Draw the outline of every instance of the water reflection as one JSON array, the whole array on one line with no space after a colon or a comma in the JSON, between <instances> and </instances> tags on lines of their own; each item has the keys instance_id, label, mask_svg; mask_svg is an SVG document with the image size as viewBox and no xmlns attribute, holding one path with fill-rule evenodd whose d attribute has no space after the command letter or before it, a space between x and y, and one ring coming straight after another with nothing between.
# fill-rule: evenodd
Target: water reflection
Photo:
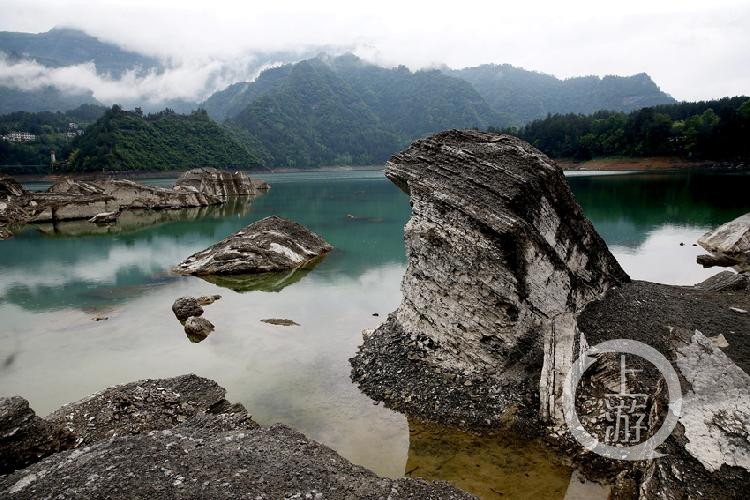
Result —
<instances>
[{"instance_id":1,"label":"water reflection","mask_svg":"<svg viewBox=\"0 0 750 500\"><path fill-rule=\"evenodd\" d=\"M571 469L556 463L553 454L541 443L507 435L478 436L413 421L409 421L409 449L406 467L406 476L447 480L461 488L484 499L496 498L531 499L543 498L548 499L563 498L570 480Z\"/></svg>"}]
</instances>

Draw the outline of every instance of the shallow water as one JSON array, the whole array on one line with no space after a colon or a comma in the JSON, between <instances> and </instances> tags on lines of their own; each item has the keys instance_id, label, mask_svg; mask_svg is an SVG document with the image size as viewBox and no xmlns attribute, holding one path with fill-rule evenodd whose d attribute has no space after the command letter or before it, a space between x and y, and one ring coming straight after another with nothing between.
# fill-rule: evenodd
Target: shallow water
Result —
<instances>
[{"instance_id":1,"label":"shallow water","mask_svg":"<svg viewBox=\"0 0 750 500\"><path fill-rule=\"evenodd\" d=\"M228 390L228 400L242 402L260 424L283 422L328 445L352 461L389 476L412 475L446 479L488 498L562 498L571 471L551 462L547 452L539 446L498 437L482 439L434 428L424 429L364 397L349 380L349 360L361 341L360 330L375 327L400 301L399 284L404 271L403 227L409 215L408 198L377 172L316 172L262 176L273 188L251 203L238 199L222 207L168 212L127 214L112 228L102 228L83 222L29 226L0 247L0 394L23 394L40 415L104 387L137 379L163 377L193 372L216 380ZM634 278L689 285L715 273L695 265L698 248L691 245L705 230L750 210L750 175L697 173L693 174L639 174L569 177L574 193L623 266ZM313 271L267 287L268 291L241 292L243 283L230 283L228 289L198 278L173 276L169 270L175 263L252 222L273 213L304 223L336 247ZM170 311L171 304L178 296L218 294L224 298L205 308L204 316L216 324L216 331L201 343L191 343ZM269 318L292 319L301 326L276 326L260 321Z\"/></svg>"}]
</instances>

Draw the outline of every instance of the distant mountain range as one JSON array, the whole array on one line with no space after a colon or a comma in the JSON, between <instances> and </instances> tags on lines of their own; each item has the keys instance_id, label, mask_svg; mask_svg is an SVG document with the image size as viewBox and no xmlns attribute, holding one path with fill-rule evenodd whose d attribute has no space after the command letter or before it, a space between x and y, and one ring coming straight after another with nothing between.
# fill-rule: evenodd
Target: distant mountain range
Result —
<instances>
[{"instance_id":1,"label":"distant mountain range","mask_svg":"<svg viewBox=\"0 0 750 500\"><path fill-rule=\"evenodd\" d=\"M322 53L318 56L265 69L253 82L236 82L200 103L172 99L158 104L183 112L201 107L266 166L304 167L328 164L357 164L380 163L415 138L449 128L476 128L519 126L552 113L589 113L599 110L630 111L647 106L675 103L674 98L662 92L646 73L630 76L582 77L560 80L552 76L506 65L485 65L455 70L446 67L413 72L405 67L385 68L368 63L350 54L334 57ZM137 73L168 71L158 60L105 43L76 30L54 29L44 34L0 32L0 51L6 54L6 64L31 59L50 68L93 61L99 73L107 73L116 79L131 68ZM72 96L52 87L31 91L3 87L0 79L0 113L18 110L62 110L97 102L91 94ZM255 65L294 60L294 53L257 55ZM153 103L144 104L144 109L153 111ZM125 106L140 105L126 101Z\"/></svg>"}]
</instances>

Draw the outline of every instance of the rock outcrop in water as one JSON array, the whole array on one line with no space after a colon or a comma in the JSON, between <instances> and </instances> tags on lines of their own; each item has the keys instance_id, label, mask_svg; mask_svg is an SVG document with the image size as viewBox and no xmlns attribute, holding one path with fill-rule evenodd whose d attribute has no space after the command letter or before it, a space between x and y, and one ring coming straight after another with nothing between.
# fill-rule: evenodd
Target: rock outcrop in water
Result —
<instances>
[{"instance_id":1,"label":"rock outcrop in water","mask_svg":"<svg viewBox=\"0 0 750 500\"><path fill-rule=\"evenodd\" d=\"M368 393L381 400L386 389L393 391L389 399L402 409L422 417L426 405L443 416L449 423L494 426L511 413L537 405L528 399L539 386L539 371L545 354L550 398L560 391L559 371L554 367L555 345L572 343L576 314L611 287L629 280L575 201L559 167L540 152L512 136L453 131L417 141L389 161L384 174L411 197L412 216L405 228L405 243L409 263L402 283L403 299L398 309L366 341L354 362L354 377ZM409 378L396 374L401 366L375 371L373 365L384 351L394 354L405 350L403 357L417 359L429 372L442 371L449 385L453 380L459 385L440 396L438 379L433 393L417 395L397 381ZM440 402L441 397L456 398L455 404Z\"/></svg>"},{"instance_id":2,"label":"rock outcrop in water","mask_svg":"<svg viewBox=\"0 0 750 500\"><path fill-rule=\"evenodd\" d=\"M698 256L698 263L706 267L718 266L727 267L733 267L739 272L750 272L750 212L713 230L708 232L698 239L698 244L711 254Z\"/></svg>"},{"instance_id":3,"label":"rock outcrop in water","mask_svg":"<svg viewBox=\"0 0 750 500\"><path fill-rule=\"evenodd\" d=\"M182 174L175 183L175 189L180 190L191 191L217 197L221 199L232 196L241 196L254 195L256 191L256 186L246 173L239 171L234 172L222 171L215 168L207 167L187 171Z\"/></svg>"},{"instance_id":4,"label":"rock outcrop in water","mask_svg":"<svg viewBox=\"0 0 750 500\"><path fill-rule=\"evenodd\" d=\"M67 178L60 180L43 193L26 191L14 180L6 176L0 177L0 225L55 222L83 219L94 219L102 213L117 213L123 210L142 209L159 210L196 208L222 204L228 197L254 195L268 185L251 181L247 175L240 172L230 173L212 169L197 169L188 172L178 181L178 185L171 189L146 185L123 179L111 179L86 181Z\"/></svg>"},{"instance_id":5,"label":"rock outcrop in water","mask_svg":"<svg viewBox=\"0 0 750 500\"><path fill-rule=\"evenodd\" d=\"M252 274L283 271L308 266L330 251L333 247L320 237L300 224L272 215L252 224L212 246L189 257L175 268L175 272L188 275L231 275Z\"/></svg>"},{"instance_id":6,"label":"rock outcrop in water","mask_svg":"<svg viewBox=\"0 0 750 500\"><path fill-rule=\"evenodd\" d=\"M224 399L225 391L214 382L193 375L168 379L142 381L112 388L62 408L43 421L44 425L65 427L77 440L66 443L67 448L46 458L34 457L37 463L0 478L0 495L4 498L226 498L424 498L467 499L472 497L441 481L430 482L418 479L384 479L349 462L330 449L283 425L261 427L252 420L241 405L232 405ZM0 435L7 436L11 430L0 418Z\"/></svg>"},{"instance_id":7,"label":"rock outcrop in water","mask_svg":"<svg viewBox=\"0 0 750 500\"><path fill-rule=\"evenodd\" d=\"M614 494L648 498L741 497L750 478L750 379L750 314L739 313L750 307L746 276L723 273L692 288L630 281L576 203L559 168L536 149L510 136L451 131L418 141L388 162L385 175L411 196L412 215L404 231L409 264L402 284L403 302L377 330L364 332L364 342L353 361L352 377L366 394L407 415L473 430L490 430L510 426L548 435L550 440L590 476L612 482ZM674 431L663 446L669 457L634 463L610 460L589 452L572 439L561 409L563 380L587 346L614 339L638 340L655 348L673 362L683 383L684 410ZM583 427L600 429L607 416L601 396L621 390L620 356L599 354L596 367L583 378L576 402ZM643 435L657 431L668 411L666 389L659 382L661 374L641 359L632 358L642 377L626 380L631 394L650 394Z\"/></svg>"}]
</instances>

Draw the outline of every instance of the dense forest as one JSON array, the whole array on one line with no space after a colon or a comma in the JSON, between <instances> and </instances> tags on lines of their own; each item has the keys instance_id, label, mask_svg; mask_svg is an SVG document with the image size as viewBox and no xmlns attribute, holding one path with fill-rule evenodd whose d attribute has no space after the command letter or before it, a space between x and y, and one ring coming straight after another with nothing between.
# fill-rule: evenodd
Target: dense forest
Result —
<instances>
[{"instance_id":1,"label":"dense forest","mask_svg":"<svg viewBox=\"0 0 750 500\"><path fill-rule=\"evenodd\" d=\"M230 101L236 106L249 103L226 123L247 147L257 151L264 165L280 167L310 167L339 164L380 164L415 138L449 128L485 127L495 123L497 117L478 94L468 83L435 71L411 72L404 67L387 69L365 63L352 55L336 58L320 57L268 70L249 86L237 86L208 103L209 112L221 115Z\"/></svg>"},{"instance_id":2,"label":"dense forest","mask_svg":"<svg viewBox=\"0 0 750 500\"><path fill-rule=\"evenodd\" d=\"M710 101L654 106L629 113L601 111L588 115L572 114L555 114L543 119L534 121L521 128L511 128L504 130L531 143L551 157L587 160L596 157L619 156L673 156L692 159L727 160L750 159L750 97L734 97Z\"/></svg>"},{"instance_id":3,"label":"dense forest","mask_svg":"<svg viewBox=\"0 0 750 500\"><path fill-rule=\"evenodd\" d=\"M197 111L187 115L178 114L168 109L159 113L144 115L141 110L125 111L115 105L70 145L71 152L66 163L61 168L72 171L103 170L113 171L134 170L181 170L202 166L250 168L258 165L258 161L233 139L228 132L217 124L203 111Z\"/></svg>"},{"instance_id":4,"label":"dense forest","mask_svg":"<svg viewBox=\"0 0 750 500\"><path fill-rule=\"evenodd\" d=\"M95 105L82 105L75 109L64 112L15 112L0 116L0 137L15 131L28 132L36 136L36 140L32 142L18 142L0 141L0 166L4 171L13 172L20 170L12 167L24 165L32 165L43 166L39 171L47 171L50 164L50 154L53 149L59 158L65 155L73 138L87 126L93 123L104 114L106 108Z\"/></svg>"}]
</instances>

